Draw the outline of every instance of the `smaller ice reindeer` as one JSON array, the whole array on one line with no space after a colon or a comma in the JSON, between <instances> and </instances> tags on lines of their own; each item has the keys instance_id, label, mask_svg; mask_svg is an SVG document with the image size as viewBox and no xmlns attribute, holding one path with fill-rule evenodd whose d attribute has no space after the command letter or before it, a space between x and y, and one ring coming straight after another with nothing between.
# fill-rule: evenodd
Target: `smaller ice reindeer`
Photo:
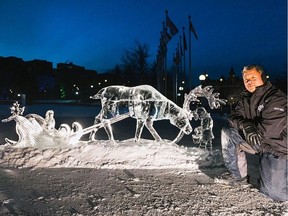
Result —
<instances>
[{"instance_id":1,"label":"smaller ice reindeer","mask_svg":"<svg viewBox=\"0 0 288 216\"><path fill-rule=\"evenodd\" d=\"M114 119L124 115L129 116L137 120L135 136L135 140L137 143L140 139L144 127L145 125L156 141L160 141L162 139L152 125L154 121L166 119L170 120L170 123L180 129L179 135L172 141L176 143L186 134L187 135L191 133L193 129L190 123L193 117L193 113L190 109L190 103L193 101L199 101L197 97L206 97L211 108L219 108L221 104L225 104L225 100L219 99L219 93L213 93L213 88L210 86L203 88L199 86L189 92L191 93L185 95L185 100L182 108L175 104L175 103L168 99L150 85L141 85L133 87L117 86L110 86L103 88L95 95L90 98L95 99L101 99L102 108L99 114L95 118L94 125L103 125L110 140L114 140L111 124L111 119ZM90 139L95 141L95 134L98 129L96 126L90 134Z\"/></svg>"},{"instance_id":2,"label":"smaller ice reindeer","mask_svg":"<svg viewBox=\"0 0 288 216\"><path fill-rule=\"evenodd\" d=\"M210 113L208 113L204 107L198 107L194 112L194 117L196 121L199 120L201 121L200 126L196 127L194 130L194 134L192 134L192 137L195 144L199 144L199 148L204 148L210 150L212 150L212 140L214 139L214 135L212 130L213 128L213 120L210 115Z\"/></svg>"}]
</instances>

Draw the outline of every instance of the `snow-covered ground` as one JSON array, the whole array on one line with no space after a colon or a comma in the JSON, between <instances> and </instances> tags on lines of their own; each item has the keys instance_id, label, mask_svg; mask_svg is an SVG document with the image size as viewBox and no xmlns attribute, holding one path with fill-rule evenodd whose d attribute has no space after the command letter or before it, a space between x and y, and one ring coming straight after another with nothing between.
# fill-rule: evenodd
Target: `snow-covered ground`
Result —
<instances>
[{"instance_id":1,"label":"snow-covered ground","mask_svg":"<svg viewBox=\"0 0 288 216\"><path fill-rule=\"evenodd\" d=\"M185 137L177 144L171 143L179 131L167 121L163 120L154 123L155 128L162 138L163 142L155 142L147 130L144 130L140 144L133 141L136 121L130 118L113 124L113 130L116 141L112 143L108 139L104 129L100 129L97 133L97 140L88 142L88 136L83 136L80 143L73 146L45 147L37 148L33 147L17 148L5 143L5 138L17 140L17 135L15 131L15 122L0 123L0 188L0 215L283 215L288 214L287 204L273 201L260 194L257 189L257 179L259 174L257 168L257 157L249 156L249 170L252 185L239 185L229 186L215 183L214 178L226 171L222 163L220 147L220 130L227 123L225 117L218 115L212 115L214 122L213 132L215 136L212 153L196 147L192 141L191 135ZM96 106L66 105L41 105L26 106L25 114L35 113L44 116L46 111L51 109L55 111L56 128L63 123L71 124L76 121L87 127L92 125L95 117L99 112L100 108ZM10 115L9 105L0 105L0 116L2 120ZM192 122L193 128L200 122Z\"/></svg>"}]
</instances>

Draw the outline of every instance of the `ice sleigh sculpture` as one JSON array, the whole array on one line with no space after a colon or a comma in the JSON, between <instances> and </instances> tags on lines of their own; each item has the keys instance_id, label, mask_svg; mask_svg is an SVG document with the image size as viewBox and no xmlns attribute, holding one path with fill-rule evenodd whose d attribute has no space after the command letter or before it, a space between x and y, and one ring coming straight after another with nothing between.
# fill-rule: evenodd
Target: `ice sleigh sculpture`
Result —
<instances>
[{"instance_id":1,"label":"ice sleigh sculpture","mask_svg":"<svg viewBox=\"0 0 288 216\"><path fill-rule=\"evenodd\" d=\"M55 127L54 111L48 110L44 118L36 114L29 114L23 117L22 115L26 107L21 108L17 100L10 108L12 115L6 119L1 120L5 123L14 120L16 123L16 132L20 140L15 141L5 138L6 142L13 145L17 147L26 147L30 146L34 147L47 146L71 145L76 144L83 135L83 131L82 127L79 123L75 122L72 125L72 130L69 125L65 124L61 124L58 130Z\"/></svg>"},{"instance_id":2,"label":"ice sleigh sculpture","mask_svg":"<svg viewBox=\"0 0 288 216\"><path fill-rule=\"evenodd\" d=\"M136 87L114 86L110 86L103 88L95 95L90 98L101 100L102 109L95 118L94 125L84 129L78 122L74 122L71 127L66 124L61 124L58 130L55 127L54 110L48 110L44 118L36 114L29 114L23 117L24 107L21 108L17 101L10 108L12 115L6 119L3 119L2 122L8 122L14 120L16 123L16 132L20 138L17 142L6 138L5 141L17 147L40 146L38 145L52 146L61 146L74 145L78 143L84 134L90 133L90 140L95 140L95 134L99 128L104 127L110 140L114 140L111 124L122 120L129 117L135 118L137 120L135 136L135 141L139 142L144 127L145 125L156 141L160 141L161 138L153 126L153 121L168 119L172 125L176 126L180 130L178 136L172 141L175 143L179 142L184 135L190 134L193 130L190 121L193 119L198 120L198 113L190 110L190 103L199 101L198 97L205 97L211 109L216 109L227 102L219 97L219 93L213 93L213 86L207 86L203 88L199 86L189 92L189 94L185 94L183 109L163 95L151 86L147 85L134 86Z\"/></svg>"}]
</instances>

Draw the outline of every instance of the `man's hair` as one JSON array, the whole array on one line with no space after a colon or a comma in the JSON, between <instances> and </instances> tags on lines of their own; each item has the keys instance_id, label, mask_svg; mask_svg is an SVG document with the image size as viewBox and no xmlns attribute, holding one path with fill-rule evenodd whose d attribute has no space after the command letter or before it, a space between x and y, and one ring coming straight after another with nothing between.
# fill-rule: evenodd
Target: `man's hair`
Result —
<instances>
[{"instance_id":1,"label":"man's hair","mask_svg":"<svg viewBox=\"0 0 288 216\"><path fill-rule=\"evenodd\" d=\"M251 65L244 66L243 70L242 71L242 77L246 71L249 70L255 69L255 70L261 74L261 77L263 81L264 82L268 81L267 80L264 69L259 65L253 64L249 64Z\"/></svg>"}]
</instances>

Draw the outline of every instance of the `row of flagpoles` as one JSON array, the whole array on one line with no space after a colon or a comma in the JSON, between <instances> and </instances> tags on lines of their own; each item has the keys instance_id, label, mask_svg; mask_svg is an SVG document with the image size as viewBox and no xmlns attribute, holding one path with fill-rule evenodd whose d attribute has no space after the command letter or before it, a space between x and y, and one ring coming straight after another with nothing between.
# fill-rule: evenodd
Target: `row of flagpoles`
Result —
<instances>
[{"instance_id":1,"label":"row of flagpoles","mask_svg":"<svg viewBox=\"0 0 288 216\"><path fill-rule=\"evenodd\" d=\"M178 102L177 101L178 87L179 81L185 85L186 77L186 52L188 49L188 55L189 89L193 88L192 87L192 63L191 40L191 32L198 41L198 36L192 23L190 14L188 17L188 24L189 28L188 33L189 33L188 40L188 47L187 44L185 32L185 26L182 27L182 35L176 26L173 22L168 15L168 11L166 9L165 14L165 22L161 23L163 24L162 30L160 33L160 43L158 47L158 51L156 59L157 69L157 88L167 96L167 55L168 51L167 46L169 42L173 37L179 33L180 35L175 52L173 54L173 62L175 70L174 77L174 84L173 89L174 101Z\"/></svg>"}]
</instances>

